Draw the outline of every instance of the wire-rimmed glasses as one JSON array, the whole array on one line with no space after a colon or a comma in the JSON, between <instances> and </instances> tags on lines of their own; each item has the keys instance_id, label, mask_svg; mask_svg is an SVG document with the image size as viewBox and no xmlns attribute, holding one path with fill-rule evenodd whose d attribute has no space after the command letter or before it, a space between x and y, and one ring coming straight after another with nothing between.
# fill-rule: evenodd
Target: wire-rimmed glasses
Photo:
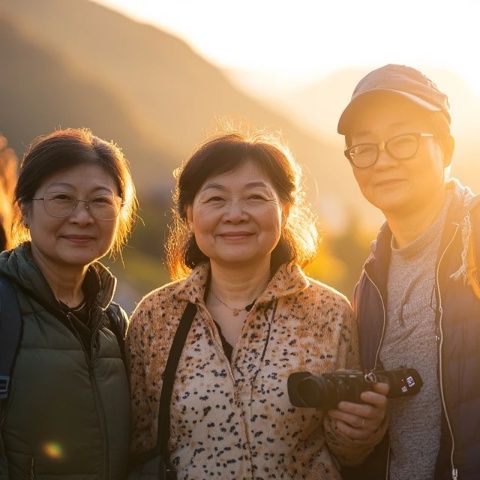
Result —
<instances>
[{"instance_id":1,"label":"wire-rimmed glasses","mask_svg":"<svg viewBox=\"0 0 480 480\"><path fill-rule=\"evenodd\" d=\"M97 195L87 200L80 200L73 195L61 192L46 192L43 197L31 199L34 200L43 201L45 211L51 216L57 218L64 218L70 216L75 210L80 202L84 203L87 211L95 218L99 220L114 220L119 214L123 204L121 198L117 196L107 194Z\"/></svg>"}]
</instances>

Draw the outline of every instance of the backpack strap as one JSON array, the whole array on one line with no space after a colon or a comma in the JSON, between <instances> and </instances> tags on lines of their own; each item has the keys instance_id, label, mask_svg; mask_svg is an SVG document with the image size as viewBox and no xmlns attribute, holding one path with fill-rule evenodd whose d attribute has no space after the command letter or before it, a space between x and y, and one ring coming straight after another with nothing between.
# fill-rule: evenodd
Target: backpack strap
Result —
<instances>
[{"instance_id":1,"label":"backpack strap","mask_svg":"<svg viewBox=\"0 0 480 480\"><path fill-rule=\"evenodd\" d=\"M110 326L117 339L121 354L125 367L128 373L127 367L125 342L125 338L126 332L128 325L128 318L124 310L115 302L111 302L106 311L110 324Z\"/></svg>"},{"instance_id":2,"label":"backpack strap","mask_svg":"<svg viewBox=\"0 0 480 480\"><path fill-rule=\"evenodd\" d=\"M17 355L20 342L22 327L22 320L16 292L10 281L5 277L0 274L0 408L3 408L4 401L8 398L11 376L16 356Z\"/></svg>"},{"instance_id":3,"label":"backpack strap","mask_svg":"<svg viewBox=\"0 0 480 480\"><path fill-rule=\"evenodd\" d=\"M6 462L5 453L5 448L1 431L4 418L6 405L8 398L14 364L18 351L20 343L22 330L22 319L16 292L10 281L4 276L0 274L0 461Z\"/></svg>"}]
</instances>

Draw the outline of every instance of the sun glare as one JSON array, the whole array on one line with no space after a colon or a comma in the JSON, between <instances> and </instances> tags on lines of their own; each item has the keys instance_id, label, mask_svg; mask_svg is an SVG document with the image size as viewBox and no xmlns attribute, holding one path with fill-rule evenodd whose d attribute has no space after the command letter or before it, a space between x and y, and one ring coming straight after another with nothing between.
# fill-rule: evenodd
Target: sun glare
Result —
<instances>
[{"instance_id":1,"label":"sun glare","mask_svg":"<svg viewBox=\"0 0 480 480\"><path fill-rule=\"evenodd\" d=\"M464 78L475 95L480 98L480 64L474 62L470 62L467 58L465 63L457 66L456 70L461 77Z\"/></svg>"},{"instance_id":2,"label":"sun glare","mask_svg":"<svg viewBox=\"0 0 480 480\"><path fill-rule=\"evenodd\" d=\"M405 0L399 9L397 3L382 0L319 2L311 0L284 1L270 0L245 0L239 8L232 9L231 3L220 0L184 0L161 2L154 0L96 0L99 2L122 11L138 20L154 24L184 38L194 49L221 66L281 75L295 83L324 75L336 69L356 65L376 66L392 62L416 65L430 65L452 71L467 81L476 94L480 96L480 62L471 60L477 58L477 47L480 43L480 32L476 24L480 14L480 3L472 0L443 1L435 0Z\"/></svg>"}]
</instances>

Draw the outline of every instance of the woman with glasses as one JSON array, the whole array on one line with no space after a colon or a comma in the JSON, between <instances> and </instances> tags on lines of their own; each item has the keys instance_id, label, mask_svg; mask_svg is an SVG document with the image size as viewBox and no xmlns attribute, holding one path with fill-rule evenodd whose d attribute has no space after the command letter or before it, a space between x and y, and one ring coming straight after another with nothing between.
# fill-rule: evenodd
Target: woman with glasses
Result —
<instances>
[{"instance_id":1,"label":"woman with glasses","mask_svg":"<svg viewBox=\"0 0 480 480\"><path fill-rule=\"evenodd\" d=\"M121 480L125 477L129 435L129 387L122 351L126 324L125 312L112 301L117 279L97 260L109 253L119 253L133 224L136 207L136 197L127 161L117 146L96 137L87 129L66 129L36 139L24 157L15 193L19 214L16 226L17 247L0 254L0 275L14 288L21 316L21 334L5 400L1 400L0 479L41 478Z\"/></svg>"},{"instance_id":2,"label":"woman with glasses","mask_svg":"<svg viewBox=\"0 0 480 480\"><path fill-rule=\"evenodd\" d=\"M358 322L362 367L367 370L381 367L389 369L402 365L415 368L423 379L423 387L417 396L389 401L389 427L383 441L350 478L387 479L454 479L471 480L480 478L480 384L478 380L480 373L480 295L478 269L480 238L478 198L450 174L455 142L450 129L451 114L447 95L419 70L405 65L388 64L370 72L358 82L351 99L339 119L338 132L345 136L347 157L351 162L353 175L365 199L381 211L385 219L362 270L355 292L355 309Z\"/></svg>"}]
</instances>

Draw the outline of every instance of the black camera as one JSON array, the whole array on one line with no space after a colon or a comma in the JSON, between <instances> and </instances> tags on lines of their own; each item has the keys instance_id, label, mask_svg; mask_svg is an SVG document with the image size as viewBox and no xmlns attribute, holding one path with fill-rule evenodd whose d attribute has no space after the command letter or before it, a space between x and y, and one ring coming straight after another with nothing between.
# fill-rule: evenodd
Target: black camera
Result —
<instances>
[{"instance_id":1,"label":"black camera","mask_svg":"<svg viewBox=\"0 0 480 480\"><path fill-rule=\"evenodd\" d=\"M347 370L319 375L314 375L306 371L291 373L288 378L288 393L292 405L299 407L313 407L328 410L336 408L340 401L345 401L361 403L360 394L365 391L372 390L372 385L377 382L389 384L388 398L396 398L418 394L423 383L419 373L414 368L399 368L390 370L375 370L366 374L355 370Z\"/></svg>"}]
</instances>

